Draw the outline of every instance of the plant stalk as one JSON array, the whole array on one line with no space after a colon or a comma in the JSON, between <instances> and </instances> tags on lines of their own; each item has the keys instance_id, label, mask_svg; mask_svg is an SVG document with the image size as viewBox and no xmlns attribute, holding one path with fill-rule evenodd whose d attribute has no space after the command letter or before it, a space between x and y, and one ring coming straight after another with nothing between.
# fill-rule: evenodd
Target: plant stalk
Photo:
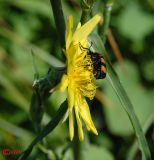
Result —
<instances>
[{"instance_id":1,"label":"plant stalk","mask_svg":"<svg viewBox=\"0 0 154 160\"><path fill-rule=\"evenodd\" d=\"M43 138L47 136L47 135L53 131L60 121L66 112L67 108L67 101L64 101L53 118L40 133L32 142L28 147L20 156L17 160L26 160L26 159L30 154L31 153L34 146L43 140Z\"/></svg>"},{"instance_id":2,"label":"plant stalk","mask_svg":"<svg viewBox=\"0 0 154 160\"><path fill-rule=\"evenodd\" d=\"M91 11L95 0L81 0L81 3L82 13L80 21L82 25L88 21L90 16Z\"/></svg>"},{"instance_id":3,"label":"plant stalk","mask_svg":"<svg viewBox=\"0 0 154 160\"><path fill-rule=\"evenodd\" d=\"M57 30L59 35L61 46L63 48L65 48L65 32L66 28L65 23L64 16L61 3L61 0L50 0L52 8L55 21Z\"/></svg>"},{"instance_id":4,"label":"plant stalk","mask_svg":"<svg viewBox=\"0 0 154 160\"><path fill-rule=\"evenodd\" d=\"M112 8L114 1L115 0L108 0L105 6L104 17L104 21L103 26L100 26L99 31L101 38L104 44L105 44L107 38L109 26L111 14Z\"/></svg>"}]
</instances>

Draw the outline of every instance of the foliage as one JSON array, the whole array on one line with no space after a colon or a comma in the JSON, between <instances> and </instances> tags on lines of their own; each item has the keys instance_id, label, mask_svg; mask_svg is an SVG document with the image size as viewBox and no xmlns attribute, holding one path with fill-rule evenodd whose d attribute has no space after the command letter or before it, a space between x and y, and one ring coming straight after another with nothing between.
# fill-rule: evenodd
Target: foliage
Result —
<instances>
[{"instance_id":1,"label":"foliage","mask_svg":"<svg viewBox=\"0 0 154 160\"><path fill-rule=\"evenodd\" d=\"M7 157L2 154L2 150L5 148L25 150L27 147L38 134L34 128L29 116L30 102L33 90L32 86L34 79L35 70L33 68L33 59L31 53L32 50L35 55L34 57L40 78L44 77L47 73L49 68L56 67L64 67L64 59L61 49L61 45L55 23L51 5L49 0L37 0L33 1L29 0L0 0L0 89L0 100L1 104L0 111L0 159L4 160L8 158L16 159L17 155L11 155ZM154 94L154 49L153 45L154 37L154 2L142 0L143 3L137 0L117 0L114 3L110 19L109 27L122 53L122 61L116 56L115 51L111 46L108 35L105 46L113 66L133 105L136 114L140 122L146 136L151 153L152 159L154 159L154 138L153 134L154 120L154 108L153 104ZM116 159L120 160L125 159L131 160L136 159L141 159L141 155L138 149L131 124L111 86L107 79L97 81L98 87L98 91L94 100L89 102L91 113L99 133L98 137L88 133L85 141L78 145L81 150L80 154L86 159L99 159L112 160ZM58 159L73 160L73 142L68 141L68 125L60 123L55 130L45 138L43 142L35 147L28 159L35 159L39 160L46 159ZM56 91L43 105L43 109L44 113L42 123L43 127L53 118L61 103L66 99L66 95ZM81 13L80 1L70 0L62 1L65 21L69 15L73 15L75 25L80 21ZM92 16L98 12L104 14L106 1L97 0L89 12ZM86 18L82 17L84 22Z\"/></svg>"}]
</instances>

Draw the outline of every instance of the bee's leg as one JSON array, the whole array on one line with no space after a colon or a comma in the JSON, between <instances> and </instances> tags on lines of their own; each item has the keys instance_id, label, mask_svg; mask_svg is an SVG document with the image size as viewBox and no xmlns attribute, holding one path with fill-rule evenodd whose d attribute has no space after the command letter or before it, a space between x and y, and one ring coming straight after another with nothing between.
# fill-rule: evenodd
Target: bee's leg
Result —
<instances>
[{"instance_id":1,"label":"bee's leg","mask_svg":"<svg viewBox=\"0 0 154 160\"><path fill-rule=\"evenodd\" d=\"M87 51L88 50L89 52L89 48L83 47L79 41L79 46L82 51Z\"/></svg>"}]
</instances>

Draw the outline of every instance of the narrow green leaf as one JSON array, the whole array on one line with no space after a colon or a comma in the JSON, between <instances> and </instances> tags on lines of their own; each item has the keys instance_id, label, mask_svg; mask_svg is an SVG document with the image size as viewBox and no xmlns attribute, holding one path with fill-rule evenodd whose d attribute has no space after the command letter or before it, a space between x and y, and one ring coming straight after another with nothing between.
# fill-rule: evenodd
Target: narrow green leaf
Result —
<instances>
[{"instance_id":1,"label":"narrow green leaf","mask_svg":"<svg viewBox=\"0 0 154 160\"><path fill-rule=\"evenodd\" d=\"M17 160L24 160L28 157L32 150L34 146L38 143L43 140L43 138L47 136L49 133L53 131L53 130L58 124L64 115L67 109L67 101L64 101L57 112L53 118L45 127L40 133L32 142L24 152L20 156Z\"/></svg>"},{"instance_id":2,"label":"narrow green leaf","mask_svg":"<svg viewBox=\"0 0 154 160\"><path fill-rule=\"evenodd\" d=\"M94 45L93 44L94 49L98 50L100 54L101 53L102 53L106 61L107 65L107 78L114 90L121 103L123 108L126 112L130 120L135 132L136 136L138 140L140 151L141 149L142 156L142 160L151 160L151 157L148 145L145 137L138 119L134 111L133 106L125 90L120 82L120 81L110 62L108 58L108 54L104 47L104 46L99 36L97 35L92 35L91 38L92 41Z\"/></svg>"},{"instance_id":3,"label":"narrow green leaf","mask_svg":"<svg viewBox=\"0 0 154 160\"><path fill-rule=\"evenodd\" d=\"M24 140L29 141L33 138L33 134L32 133L28 131L13 124L6 120L1 117L0 120L0 129L1 129L10 133L15 136L19 138L23 138Z\"/></svg>"},{"instance_id":4,"label":"narrow green leaf","mask_svg":"<svg viewBox=\"0 0 154 160\"><path fill-rule=\"evenodd\" d=\"M137 142L136 139L129 150L128 149L127 156L127 160L133 160L135 156L136 152L137 154L137 149L138 145L137 147ZM149 128L152 124L154 121L154 113L152 112L150 116L148 118L143 127L144 134L145 133L147 132Z\"/></svg>"}]
</instances>

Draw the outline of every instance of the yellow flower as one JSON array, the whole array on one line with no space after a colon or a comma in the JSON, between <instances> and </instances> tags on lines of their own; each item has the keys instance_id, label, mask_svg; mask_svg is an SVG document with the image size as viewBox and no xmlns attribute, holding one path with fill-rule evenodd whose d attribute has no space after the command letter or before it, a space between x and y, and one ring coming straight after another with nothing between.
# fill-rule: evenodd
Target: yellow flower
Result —
<instances>
[{"instance_id":1,"label":"yellow flower","mask_svg":"<svg viewBox=\"0 0 154 160\"><path fill-rule=\"evenodd\" d=\"M90 20L82 26L81 27L81 23L79 23L74 33L72 32L73 24L73 17L71 16L68 17L66 33L66 48L65 53L67 60L67 74L64 74L58 87L61 91L64 91L67 87L68 91L68 109L69 123L70 139L72 140L74 136L74 130L73 113L75 110L76 121L77 119L78 131L79 139L82 141L84 138L81 118L82 118L86 125L87 129L97 135L98 134L94 124L92 120L88 104L87 103L85 97L87 97L91 100L94 98L96 91L95 79L93 73L93 67L90 55L88 55L86 50L82 49L81 45L82 46L87 48L88 46L88 36L99 22L102 18L98 15L96 15Z\"/></svg>"}]
</instances>

